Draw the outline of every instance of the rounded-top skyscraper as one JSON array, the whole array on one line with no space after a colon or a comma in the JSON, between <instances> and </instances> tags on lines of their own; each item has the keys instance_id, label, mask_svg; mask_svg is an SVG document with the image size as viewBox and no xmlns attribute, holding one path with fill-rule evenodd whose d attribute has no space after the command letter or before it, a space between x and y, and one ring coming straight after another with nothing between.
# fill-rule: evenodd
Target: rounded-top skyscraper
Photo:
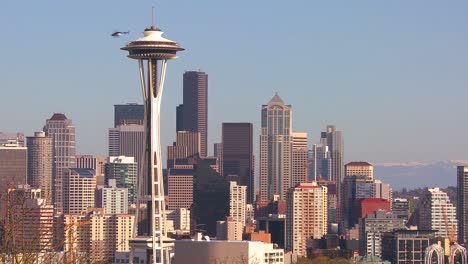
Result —
<instances>
[{"instance_id":1,"label":"rounded-top skyscraper","mask_svg":"<svg viewBox=\"0 0 468 264\"><path fill-rule=\"evenodd\" d=\"M139 63L139 69L145 112L144 122L145 130L145 147L143 160L139 161L140 166L140 170L138 182L137 203L137 209L142 202L147 204L148 227L147 230L135 230L134 235L135 238L130 242L133 252L135 248L142 248L147 250L152 256L152 264L160 263L163 264L169 263L168 254L166 248L169 241L166 235L166 229L164 225L165 209L162 165L160 135L160 111L161 99L163 91L167 60L176 58L176 52L184 50L176 42L162 37L163 32L159 29L153 26L144 30L144 37L143 37L129 43L121 49L129 52L128 58L137 59ZM135 221L135 229L138 225L138 212ZM133 261L133 254L131 254L131 261Z\"/></svg>"}]
</instances>

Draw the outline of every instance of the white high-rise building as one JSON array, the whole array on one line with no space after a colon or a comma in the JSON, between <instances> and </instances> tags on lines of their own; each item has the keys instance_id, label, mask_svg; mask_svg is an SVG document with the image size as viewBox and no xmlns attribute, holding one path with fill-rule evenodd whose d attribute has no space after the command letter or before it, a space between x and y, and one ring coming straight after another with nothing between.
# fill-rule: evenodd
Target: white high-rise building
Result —
<instances>
[{"instance_id":1,"label":"white high-rise building","mask_svg":"<svg viewBox=\"0 0 468 264\"><path fill-rule=\"evenodd\" d=\"M95 200L96 178L95 171L91 169L73 168L68 169L64 172L63 183L64 207L64 213L69 214L80 214L95 206Z\"/></svg>"},{"instance_id":2,"label":"white high-rise building","mask_svg":"<svg viewBox=\"0 0 468 264\"><path fill-rule=\"evenodd\" d=\"M447 228L446 229L445 219L447 219L448 224L452 229L454 235L456 236L458 229L458 220L456 216L456 209L451 202L447 194L438 188L428 188L420 199L417 207L418 219L419 219L418 228L422 230L437 230L434 236L448 237Z\"/></svg>"},{"instance_id":3,"label":"white high-rise building","mask_svg":"<svg viewBox=\"0 0 468 264\"><path fill-rule=\"evenodd\" d=\"M232 219L232 221L239 222L241 222L243 227L245 225L246 211L246 195L247 187L238 185L235 181L231 181L230 184L230 216Z\"/></svg>"},{"instance_id":4,"label":"white high-rise building","mask_svg":"<svg viewBox=\"0 0 468 264\"><path fill-rule=\"evenodd\" d=\"M280 200L284 200L287 192L291 185L291 169L292 114L292 109L291 105L286 105L279 96L276 94L267 104L262 106L261 117L260 154L260 197L261 201L267 201L272 200L275 195L279 195Z\"/></svg>"},{"instance_id":5,"label":"white high-rise building","mask_svg":"<svg viewBox=\"0 0 468 264\"><path fill-rule=\"evenodd\" d=\"M307 133L303 132L292 132L292 162L291 164L292 168L292 172L291 176L292 180L292 185L290 186L295 186L301 183L308 182L308 142Z\"/></svg>"},{"instance_id":6,"label":"white high-rise building","mask_svg":"<svg viewBox=\"0 0 468 264\"><path fill-rule=\"evenodd\" d=\"M292 251L301 256L306 256L306 242L307 238L320 239L323 235L327 234L327 187L323 186L318 186L316 182L310 183L303 183L289 190L286 197L286 230L285 249L288 251Z\"/></svg>"},{"instance_id":7,"label":"white high-rise building","mask_svg":"<svg viewBox=\"0 0 468 264\"><path fill-rule=\"evenodd\" d=\"M105 214L127 214L129 205L128 200L128 188L120 188L116 187L116 179L110 179L108 186L98 188L98 200L97 198L98 207L105 209Z\"/></svg>"}]
</instances>

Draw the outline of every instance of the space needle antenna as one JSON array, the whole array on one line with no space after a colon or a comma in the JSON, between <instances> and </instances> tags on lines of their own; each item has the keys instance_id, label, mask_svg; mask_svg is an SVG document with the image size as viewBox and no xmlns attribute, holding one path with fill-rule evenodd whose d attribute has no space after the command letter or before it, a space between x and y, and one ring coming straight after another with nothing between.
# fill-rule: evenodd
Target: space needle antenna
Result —
<instances>
[{"instance_id":1,"label":"space needle antenna","mask_svg":"<svg viewBox=\"0 0 468 264\"><path fill-rule=\"evenodd\" d=\"M154 4L152 7L151 19L152 21L151 22L152 24L152 28L155 28L154 13Z\"/></svg>"}]
</instances>

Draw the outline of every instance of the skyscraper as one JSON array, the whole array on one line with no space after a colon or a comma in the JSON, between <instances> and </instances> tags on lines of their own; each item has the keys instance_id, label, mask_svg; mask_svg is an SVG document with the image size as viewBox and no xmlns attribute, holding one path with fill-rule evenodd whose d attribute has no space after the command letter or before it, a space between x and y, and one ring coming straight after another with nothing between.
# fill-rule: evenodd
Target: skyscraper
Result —
<instances>
[{"instance_id":1,"label":"skyscraper","mask_svg":"<svg viewBox=\"0 0 468 264\"><path fill-rule=\"evenodd\" d=\"M231 181L230 184L230 216L234 222L240 222L242 227L245 225L246 213L246 193L247 187L245 186L238 185L235 181Z\"/></svg>"},{"instance_id":2,"label":"skyscraper","mask_svg":"<svg viewBox=\"0 0 468 264\"><path fill-rule=\"evenodd\" d=\"M363 162L350 162L345 165L345 175L346 177L351 176L365 176L368 180L373 180L373 165L367 162L361 161Z\"/></svg>"},{"instance_id":3,"label":"skyscraper","mask_svg":"<svg viewBox=\"0 0 468 264\"><path fill-rule=\"evenodd\" d=\"M201 157L207 157L207 146L208 128L207 124L208 120L208 76L205 72L199 71L186 71L183 76L183 104L177 107L177 131L184 131L199 132L201 141L200 148L200 153Z\"/></svg>"},{"instance_id":4,"label":"skyscraper","mask_svg":"<svg viewBox=\"0 0 468 264\"><path fill-rule=\"evenodd\" d=\"M133 157L117 156L119 157L109 157L105 165L105 184L109 185L111 180L116 180L116 187L121 188L128 188L128 199L129 203L134 203L135 201L137 189L137 184L138 166Z\"/></svg>"},{"instance_id":5,"label":"skyscraper","mask_svg":"<svg viewBox=\"0 0 468 264\"><path fill-rule=\"evenodd\" d=\"M435 235L448 238L449 232L448 228L450 227L454 232L453 236L457 234L458 224L458 220L456 217L456 209L450 201L450 199L446 193L437 188L428 188L419 200L417 208L415 211L418 228L422 230L436 230ZM445 219L447 220L448 227L446 226Z\"/></svg>"},{"instance_id":6,"label":"skyscraper","mask_svg":"<svg viewBox=\"0 0 468 264\"><path fill-rule=\"evenodd\" d=\"M466 244L468 241L468 166L458 166L457 169L457 207L458 231L458 242L461 244Z\"/></svg>"},{"instance_id":7,"label":"skyscraper","mask_svg":"<svg viewBox=\"0 0 468 264\"><path fill-rule=\"evenodd\" d=\"M222 155L223 148L222 143L214 143L214 149L213 147L214 153L214 155L213 156L217 158L219 166L219 170L221 173L222 175L223 171L223 153Z\"/></svg>"},{"instance_id":8,"label":"skyscraper","mask_svg":"<svg viewBox=\"0 0 468 264\"><path fill-rule=\"evenodd\" d=\"M7 193L8 188L15 188L19 185L26 184L27 182L27 148L21 145L7 143L5 144L0 144L0 195L4 196L3 195Z\"/></svg>"},{"instance_id":9,"label":"skyscraper","mask_svg":"<svg viewBox=\"0 0 468 264\"><path fill-rule=\"evenodd\" d=\"M221 174L225 176L236 175L238 180L238 184L247 187L247 203L252 203L254 199L254 168L253 145L253 125L250 123L222 123L222 152L221 150L222 158L222 162L221 167L223 170Z\"/></svg>"},{"instance_id":10,"label":"skyscraper","mask_svg":"<svg viewBox=\"0 0 468 264\"><path fill-rule=\"evenodd\" d=\"M176 138L176 142L174 142L172 146L168 146L167 151L167 168L173 168L177 164L195 164L200 156L200 145L201 147L200 132L181 131L177 131Z\"/></svg>"},{"instance_id":11,"label":"skyscraper","mask_svg":"<svg viewBox=\"0 0 468 264\"><path fill-rule=\"evenodd\" d=\"M87 168L95 170L96 174L96 184L100 186L106 185L105 184L104 178L105 170L105 166L107 158L102 156L84 155L76 155L76 163L75 167L78 168Z\"/></svg>"},{"instance_id":12,"label":"skyscraper","mask_svg":"<svg viewBox=\"0 0 468 264\"><path fill-rule=\"evenodd\" d=\"M261 117L260 152L260 199L263 201L268 201L273 199L274 195L279 195L281 200L285 199L286 193L290 187L291 183L291 154L292 122L292 110L291 105L286 105L277 93L267 104L262 106Z\"/></svg>"},{"instance_id":13,"label":"skyscraper","mask_svg":"<svg viewBox=\"0 0 468 264\"><path fill-rule=\"evenodd\" d=\"M288 251L292 251L301 256L306 256L306 242L307 238L320 239L323 235L327 234L327 187L323 186L318 186L316 182L310 183L303 183L288 190L286 201L286 241L285 249Z\"/></svg>"},{"instance_id":14,"label":"skyscraper","mask_svg":"<svg viewBox=\"0 0 468 264\"><path fill-rule=\"evenodd\" d=\"M109 128L109 147L108 156L119 156L134 157L136 162L140 165L144 151L144 125L131 124L129 125L120 125L114 128Z\"/></svg>"},{"instance_id":15,"label":"skyscraper","mask_svg":"<svg viewBox=\"0 0 468 264\"><path fill-rule=\"evenodd\" d=\"M290 186L295 186L301 183L308 182L308 156L307 133L301 132L293 132L292 135L292 176L291 174L292 181L292 185Z\"/></svg>"},{"instance_id":16,"label":"skyscraper","mask_svg":"<svg viewBox=\"0 0 468 264\"><path fill-rule=\"evenodd\" d=\"M338 223L342 223L342 202L343 204L342 195L342 184L344 173L344 145L342 132L336 130L335 126L327 125L326 132L322 133L322 137L324 142L326 141L326 145L327 145L331 155L331 175L330 180L336 182L337 194L337 202L338 200L337 209L337 219Z\"/></svg>"},{"instance_id":17,"label":"skyscraper","mask_svg":"<svg viewBox=\"0 0 468 264\"><path fill-rule=\"evenodd\" d=\"M41 189L42 197L48 205L52 205L53 203L53 164L54 160L53 143L52 137L46 137L44 131L36 132L33 137L27 137L28 159L28 182L32 187Z\"/></svg>"},{"instance_id":18,"label":"skyscraper","mask_svg":"<svg viewBox=\"0 0 468 264\"><path fill-rule=\"evenodd\" d=\"M314 144L312 149L309 153L309 169L308 176L310 181L322 179L325 180L331 180L331 169L332 165L331 160L331 155L328 146L321 143L322 144Z\"/></svg>"},{"instance_id":19,"label":"skyscraper","mask_svg":"<svg viewBox=\"0 0 468 264\"><path fill-rule=\"evenodd\" d=\"M95 205L95 196L96 182L95 171L91 169L71 168L64 171L63 186L64 205L63 206L64 213L69 214L81 214L86 212L88 208L93 208Z\"/></svg>"},{"instance_id":20,"label":"skyscraper","mask_svg":"<svg viewBox=\"0 0 468 264\"><path fill-rule=\"evenodd\" d=\"M130 104L114 105L114 127L116 127L120 125L137 124L141 125L143 124L144 114L144 105L135 104L133 103L128 103Z\"/></svg>"},{"instance_id":21,"label":"skyscraper","mask_svg":"<svg viewBox=\"0 0 468 264\"><path fill-rule=\"evenodd\" d=\"M47 136L52 137L54 149L54 169L53 173L54 183L53 195L54 203L54 207L56 214L63 214L63 183L64 171L75 166L76 145L75 142L75 128L72 123L72 120L68 119L64 114L58 113L54 113L50 119L46 120L46 124L44 127L44 131Z\"/></svg>"},{"instance_id":22,"label":"skyscraper","mask_svg":"<svg viewBox=\"0 0 468 264\"><path fill-rule=\"evenodd\" d=\"M173 210L181 208L191 208L193 203L194 173L193 166L189 165L177 165L173 168L168 169L168 209Z\"/></svg>"},{"instance_id":23,"label":"skyscraper","mask_svg":"<svg viewBox=\"0 0 468 264\"><path fill-rule=\"evenodd\" d=\"M97 207L105 209L105 214L128 214L128 205L129 207L128 200L129 196L128 195L128 188L118 188L116 184L116 179L110 179L108 186L100 186L97 191L97 197L96 201Z\"/></svg>"}]
</instances>

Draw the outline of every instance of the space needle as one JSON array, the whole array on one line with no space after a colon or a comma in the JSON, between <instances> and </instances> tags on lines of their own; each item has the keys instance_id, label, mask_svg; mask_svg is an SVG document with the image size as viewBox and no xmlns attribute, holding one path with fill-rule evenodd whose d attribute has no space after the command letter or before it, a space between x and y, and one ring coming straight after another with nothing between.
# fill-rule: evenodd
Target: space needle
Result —
<instances>
[{"instance_id":1,"label":"space needle","mask_svg":"<svg viewBox=\"0 0 468 264\"><path fill-rule=\"evenodd\" d=\"M152 26L144 30L143 37L129 43L121 49L129 52L129 58L138 60L140 78L145 112L144 121L145 147L143 159L140 163L140 170L138 184L137 211L135 219L135 227L138 225L139 204L144 203L147 207L148 226L146 231L135 228L134 237L130 240L131 252L129 261L133 264L133 256L136 249L145 249L147 260L152 259L149 263L158 264L164 264L169 263L168 245L172 244L166 233L165 220L165 209L163 176L160 137L160 110L165 78L167 61L177 58L176 53L183 50L176 42L162 37L163 32L154 26L154 21Z\"/></svg>"}]
</instances>

